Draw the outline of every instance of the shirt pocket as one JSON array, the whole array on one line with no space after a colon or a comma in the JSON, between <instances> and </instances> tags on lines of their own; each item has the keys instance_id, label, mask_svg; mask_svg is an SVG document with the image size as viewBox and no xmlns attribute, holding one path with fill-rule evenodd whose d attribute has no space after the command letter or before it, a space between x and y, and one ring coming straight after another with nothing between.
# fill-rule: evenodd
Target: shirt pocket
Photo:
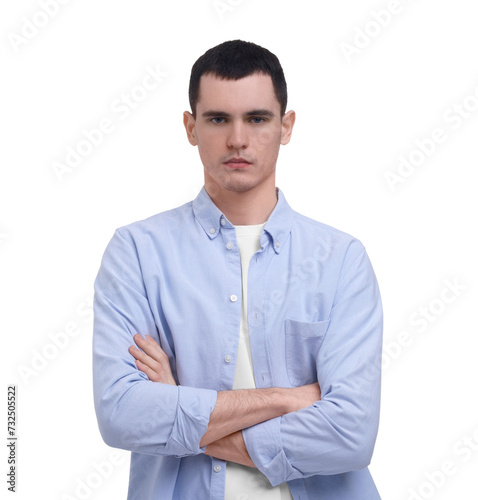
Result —
<instances>
[{"instance_id":1,"label":"shirt pocket","mask_svg":"<svg viewBox=\"0 0 478 500\"><path fill-rule=\"evenodd\" d=\"M300 386L312 383L317 381L317 368L316 364L319 351L329 324L329 320L314 322L306 322L289 319L284 319L285 335L286 367L289 381L292 386Z\"/></svg>"}]
</instances>

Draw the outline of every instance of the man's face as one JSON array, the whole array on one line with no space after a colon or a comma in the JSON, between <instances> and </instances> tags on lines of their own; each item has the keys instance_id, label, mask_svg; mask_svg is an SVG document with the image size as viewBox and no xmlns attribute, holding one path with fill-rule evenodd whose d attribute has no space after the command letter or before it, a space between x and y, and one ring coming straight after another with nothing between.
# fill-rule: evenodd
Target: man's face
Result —
<instances>
[{"instance_id":1,"label":"man's face","mask_svg":"<svg viewBox=\"0 0 478 500\"><path fill-rule=\"evenodd\" d=\"M204 167L205 183L209 191L226 191L243 192L266 185L275 186L275 170L280 144L288 144L294 120L294 112L290 111L281 119L279 102L276 97L270 75L254 74L239 80L222 80L212 75L202 75L200 83L199 99L196 108L196 120L187 111L183 117L190 143L198 146L200 157Z\"/></svg>"}]
</instances>

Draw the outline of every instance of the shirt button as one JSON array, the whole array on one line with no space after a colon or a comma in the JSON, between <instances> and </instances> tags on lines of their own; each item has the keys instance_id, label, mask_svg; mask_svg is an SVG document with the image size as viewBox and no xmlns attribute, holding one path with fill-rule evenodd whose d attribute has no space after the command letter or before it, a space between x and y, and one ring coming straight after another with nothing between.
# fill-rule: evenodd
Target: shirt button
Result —
<instances>
[{"instance_id":1,"label":"shirt button","mask_svg":"<svg viewBox=\"0 0 478 500\"><path fill-rule=\"evenodd\" d=\"M225 225L226 223L226 222L224 218L221 218L220 221L221 225Z\"/></svg>"},{"instance_id":2,"label":"shirt button","mask_svg":"<svg viewBox=\"0 0 478 500\"><path fill-rule=\"evenodd\" d=\"M226 355L224 359L226 363L230 363L232 361L232 357L230 355Z\"/></svg>"},{"instance_id":3,"label":"shirt button","mask_svg":"<svg viewBox=\"0 0 478 500\"><path fill-rule=\"evenodd\" d=\"M237 296L235 295L231 295L230 297L230 301L232 302L236 302L237 300Z\"/></svg>"},{"instance_id":4,"label":"shirt button","mask_svg":"<svg viewBox=\"0 0 478 500\"><path fill-rule=\"evenodd\" d=\"M280 242L278 241L275 243L276 247L279 247L280 246Z\"/></svg>"},{"instance_id":5,"label":"shirt button","mask_svg":"<svg viewBox=\"0 0 478 500\"><path fill-rule=\"evenodd\" d=\"M216 465L215 467L214 465L214 471L217 473L221 471L222 467L220 465Z\"/></svg>"},{"instance_id":6,"label":"shirt button","mask_svg":"<svg viewBox=\"0 0 478 500\"><path fill-rule=\"evenodd\" d=\"M233 246L234 245L230 242L229 241L226 245L226 246L227 249L231 249Z\"/></svg>"},{"instance_id":7,"label":"shirt button","mask_svg":"<svg viewBox=\"0 0 478 500\"><path fill-rule=\"evenodd\" d=\"M216 231L214 227L213 227L211 228L210 228L209 232L212 234L214 234Z\"/></svg>"}]
</instances>

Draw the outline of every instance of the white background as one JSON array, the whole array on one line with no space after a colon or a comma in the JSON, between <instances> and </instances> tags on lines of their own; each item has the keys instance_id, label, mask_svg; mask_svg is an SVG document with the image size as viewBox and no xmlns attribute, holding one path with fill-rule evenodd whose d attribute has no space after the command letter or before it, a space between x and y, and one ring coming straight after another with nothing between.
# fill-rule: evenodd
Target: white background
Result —
<instances>
[{"instance_id":1,"label":"white background","mask_svg":"<svg viewBox=\"0 0 478 500\"><path fill-rule=\"evenodd\" d=\"M192 200L202 186L202 167L196 150L187 143L181 113L188 108L187 92L190 69L195 60L209 48L228 39L241 38L267 47L280 58L289 85L289 107L298 113L292 142L281 150L276 181L295 210L352 234L366 245L381 287L385 315L383 389L380 429L370 470L384 500L477 498L476 472L478 464L477 335L473 305L477 301L476 189L478 113L478 86L476 6L471 0L421 0L394 2L399 11L387 17L382 11L382 27L371 14L389 8L387 1L223 1L230 8L222 14L213 0L66 1L46 18L40 1L1 2L1 86L0 269L3 411L6 416L7 384L18 385L17 499L126 499L129 454L106 447L99 434L93 406L91 364L93 282L106 244L118 227ZM51 165L65 162L68 147L75 148L84 138L82 131L94 129L107 117L115 127L72 171L58 176ZM392 188L384 173L397 172L400 155L407 157L439 127L447 137L418 166ZM137 93L148 67L168 73L156 90L149 91L127 117L113 110L114 102L124 94ZM72 333L61 349L53 347L51 338L68 327ZM1 489L6 492L7 450L3 444ZM457 119L458 105L468 110L466 119ZM35 31L27 26L32 20L45 25ZM422 307L430 319L416 322ZM434 473L448 461L447 475Z\"/></svg>"}]
</instances>

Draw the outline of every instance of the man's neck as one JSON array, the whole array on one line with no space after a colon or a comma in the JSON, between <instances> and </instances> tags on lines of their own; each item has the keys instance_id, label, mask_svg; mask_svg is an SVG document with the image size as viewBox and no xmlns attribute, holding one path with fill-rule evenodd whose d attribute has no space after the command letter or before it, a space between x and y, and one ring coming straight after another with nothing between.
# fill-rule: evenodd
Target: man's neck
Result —
<instances>
[{"instance_id":1,"label":"man's neck","mask_svg":"<svg viewBox=\"0 0 478 500\"><path fill-rule=\"evenodd\" d=\"M265 223L277 204L277 195L275 186L270 187L265 191L258 192L254 189L244 192L239 192L219 190L215 189L215 186L209 186L206 183L205 187L206 191L214 203L233 225L251 225Z\"/></svg>"}]
</instances>

